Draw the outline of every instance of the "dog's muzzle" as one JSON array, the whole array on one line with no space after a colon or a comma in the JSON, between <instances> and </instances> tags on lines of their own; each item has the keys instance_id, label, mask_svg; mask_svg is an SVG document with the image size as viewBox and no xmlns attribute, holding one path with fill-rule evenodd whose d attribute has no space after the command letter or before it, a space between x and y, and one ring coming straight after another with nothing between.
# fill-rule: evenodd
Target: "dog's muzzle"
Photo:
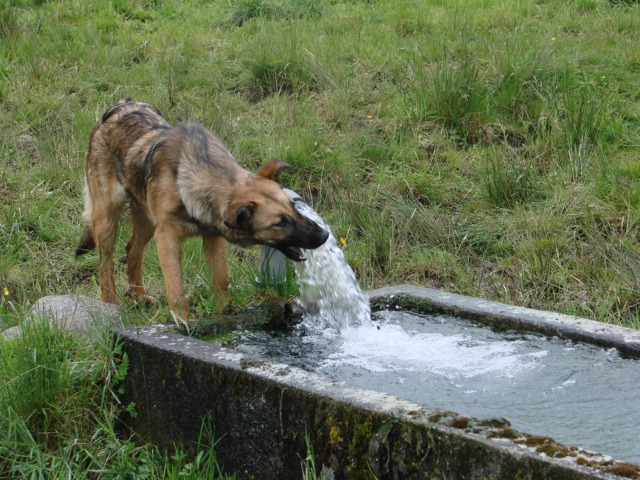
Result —
<instances>
[{"instance_id":1,"label":"dog's muzzle","mask_svg":"<svg viewBox=\"0 0 640 480\"><path fill-rule=\"evenodd\" d=\"M288 240L285 244L273 245L272 247L280 251L288 258L294 261L300 262L306 260L306 256L304 250L308 250L315 249L323 245L327 240L329 236L329 232L313 221L303 216L305 225L301 228L292 236Z\"/></svg>"},{"instance_id":2,"label":"dog's muzzle","mask_svg":"<svg viewBox=\"0 0 640 480\"><path fill-rule=\"evenodd\" d=\"M329 229L319 215L294 191L287 189L282 189L291 199L297 212L301 215L302 221L294 234L286 244L273 246L291 260L299 262L306 260L304 250L316 249L324 244L327 240L330 234Z\"/></svg>"}]
</instances>

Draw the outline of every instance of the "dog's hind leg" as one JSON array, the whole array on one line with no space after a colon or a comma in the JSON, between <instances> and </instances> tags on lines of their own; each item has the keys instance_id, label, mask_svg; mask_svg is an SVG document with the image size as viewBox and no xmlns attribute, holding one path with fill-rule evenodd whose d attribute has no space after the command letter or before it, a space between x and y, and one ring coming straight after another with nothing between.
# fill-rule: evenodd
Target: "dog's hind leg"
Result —
<instances>
[{"instance_id":1,"label":"dog's hind leg","mask_svg":"<svg viewBox=\"0 0 640 480\"><path fill-rule=\"evenodd\" d=\"M93 204L91 215L91 226L98 249L99 273L99 279L102 301L109 303L118 303L115 285L115 276L113 260L114 246L117 233L119 219L124 201L125 195L124 188L114 179L110 182L100 179L92 186Z\"/></svg>"},{"instance_id":2,"label":"dog's hind leg","mask_svg":"<svg viewBox=\"0 0 640 480\"><path fill-rule=\"evenodd\" d=\"M115 277L113 259L114 246L120 217L126 196L124 188L117 179L117 174L114 168L115 160L107 148L95 139L92 131L89 151L86 158L85 206L84 217L87 225L79 247L80 253L88 248L97 247L99 272L99 280L102 301L110 303L118 303L115 287Z\"/></svg>"},{"instance_id":3,"label":"dog's hind leg","mask_svg":"<svg viewBox=\"0 0 640 480\"><path fill-rule=\"evenodd\" d=\"M144 212L139 206L131 205L129 216L131 227L131 233L129 241L126 247L126 253L128 277L128 287L127 294L139 301L144 301L149 305L155 304L155 298L147 294L146 290L143 286L142 273L142 268L145 250L146 246L153 236L154 232L153 225Z\"/></svg>"},{"instance_id":4,"label":"dog's hind leg","mask_svg":"<svg viewBox=\"0 0 640 480\"><path fill-rule=\"evenodd\" d=\"M203 235L203 248L207 264L211 271L214 292L218 306L223 306L229 303L230 297L228 290L228 281L227 258L226 252L227 242L222 236Z\"/></svg>"},{"instance_id":5,"label":"dog's hind leg","mask_svg":"<svg viewBox=\"0 0 640 480\"><path fill-rule=\"evenodd\" d=\"M168 221L161 221L157 227L154 234L157 247L159 260L166 288L169 306L179 317L186 318L188 311L188 303L187 299L183 294L183 288L181 266L181 244L183 239L181 236L181 228L172 224Z\"/></svg>"}]
</instances>

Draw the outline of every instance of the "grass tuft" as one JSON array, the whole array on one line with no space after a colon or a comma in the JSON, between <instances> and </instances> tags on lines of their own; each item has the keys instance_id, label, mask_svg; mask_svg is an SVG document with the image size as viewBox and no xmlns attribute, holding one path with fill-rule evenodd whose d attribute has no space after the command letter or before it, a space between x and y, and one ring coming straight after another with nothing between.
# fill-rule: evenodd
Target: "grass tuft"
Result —
<instances>
[{"instance_id":1,"label":"grass tuft","mask_svg":"<svg viewBox=\"0 0 640 480\"><path fill-rule=\"evenodd\" d=\"M215 457L215 443L209 441L210 433L203 429L200 453L193 459L188 458L179 446L173 455L160 452L152 445L138 446L128 439L119 437L115 429L117 412L126 407L114 403L119 382L127 372L126 356L123 361L116 360L122 353L111 345L111 333L106 330L92 345L46 321L36 321L23 324L23 334L15 340L0 340L0 471L5 479L40 478L94 478L221 479L234 478L223 475Z\"/></svg>"},{"instance_id":2,"label":"grass tuft","mask_svg":"<svg viewBox=\"0 0 640 480\"><path fill-rule=\"evenodd\" d=\"M488 150L487 155L486 166L480 171L484 182L484 191L488 204L502 208L510 208L531 200L539 199L542 194L536 169L527 159L520 159L511 153L498 150Z\"/></svg>"},{"instance_id":3,"label":"grass tuft","mask_svg":"<svg viewBox=\"0 0 640 480\"><path fill-rule=\"evenodd\" d=\"M446 52L443 59L431 66L422 55L416 54L411 66L412 75L405 99L405 103L410 112L412 121L416 123L433 122L441 124L465 143L472 143L476 138L477 127L486 121L488 89L470 54L464 54L462 59L452 59L450 53Z\"/></svg>"},{"instance_id":4,"label":"grass tuft","mask_svg":"<svg viewBox=\"0 0 640 480\"><path fill-rule=\"evenodd\" d=\"M261 38L253 51L249 53L243 63L248 74L248 78L243 92L250 101L256 102L273 95L302 95L317 91L331 84L330 77L312 53L302 46L296 29L291 29L277 39L266 37Z\"/></svg>"},{"instance_id":5,"label":"grass tuft","mask_svg":"<svg viewBox=\"0 0 640 480\"><path fill-rule=\"evenodd\" d=\"M249 20L257 18L268 20L297 20L317 17L322 15L324 8L322 0L287 0L283 1L273 0L233 0L229 5L229 13L226 22L229 25L241 27Z\"/></svg>"}]
</instances>

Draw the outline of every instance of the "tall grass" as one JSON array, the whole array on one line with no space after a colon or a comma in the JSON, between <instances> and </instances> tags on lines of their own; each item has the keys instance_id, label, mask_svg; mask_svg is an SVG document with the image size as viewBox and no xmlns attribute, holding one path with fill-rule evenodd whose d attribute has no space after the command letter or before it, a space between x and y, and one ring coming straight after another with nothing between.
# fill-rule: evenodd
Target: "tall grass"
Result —
<instances>
[{"instance_id":1,"label":"tall grass","mask_svg":"<svg viewBox=\"0 0 640 480\"><path fill-rule=\"evenodd\" d=\"M296 27L285 29L276 39L271 35L259 35L257 41L248 53L244 62L248 75L245 93L251 101L258 101L275 94L290 95L300 95L319 90L330 83L330 79L313 54L302 45Z\"/></svg>"},{"instance_id":2,"label":"tall grass","mask_svg":"<svg viewBox=\"0 0 640 480\"><path fill-rule=\"evenodd\" d=\"M516 263L514 237L503 237L499 244L468 241L498 222L515 223L517 212L524 208L534 212L561 197L559 191L576 189L590 192L586 207L599 204L602 225L627 218L637 225L639 196L633 163L639 128L636 87L638 9L633 3L622 8L600 0L576 11L553 2L480 5L461 0L451 3L403 4L356 2L241 1L208 6L193 2L85 3L74 0L51 0L47 2L13 2L2 7L0 61L2 187L0 191L0 279L9 292L5 304L25 308L41 294L64 291L96 295L92 256L77 262L68 254L79 235L82 189L82 160L91 123L118 97L130 96L157 104L172 122L196 118L222 136L242 164L254 169L271 156L279 156L294 166L284 178L332 222L338 235L349 238L347 254L369 286L417 278L408 258L435 258L420 252L438 248L452 256L460 272L470 272L478 265ZM489 279L506 274L505 282L524 292L531 286L508 269L489 273L484 267L464 281L450 282L434 278L432 283L481 296L496 296ZM584 267L575 287L608 283L606 276ZM162 282L153 253L145 269L149 284L161 294ZM536 306L574 309L554 297ZM255 261L256 255L234 255L242 265ZM195 258L184 270L196 268L196 277L205 275ZM567 262L550 266L566 279ZM617 314L599 311L598 318L617 322ZM4 326L17 321L9 315L1 319ZM591 245L595 236L581 239ZM476 275L490 277L476 282Z\"/></svg>"},{"instance_id":3,"label":"tall grass","mask_svg":"<svg viewBox=\"0 0 640 480\"><path fill-rule=\"evenodd\" d=\"M115 402L119 382L126 373L127 364L116 360L118 349L111 346L111 335L107 328L92 344L45 322L36 321L23 324L23 333L18 339L0 342L0 476L7 479L38 478L154 478L162 479L195 478L230 478L222 474L215 457L214 445L203 443L201 453L194 459L188 459L178 445L174 455L160 452L152 445L139 446L117 434L115 427L117 412L126 407Z\"/></svg>"},{"instance_id":4,"label":"tall grass","mask_svg":"<svg viewBox=\"0 0 640 480\"><path fill-rule=\"evenodd\" d=\"M410 112L412 120L417 123L431 121L442 125L465 142L473 141L476 127L486 121L488 89L470 52L463 53L461 57L452 58L452 54L446 51L443 58L431 66L422 54L416 54L411 65L411 78L405 101L406 107Z\"/></svg>"},{"instance_id":5,"label":"tall grass","mask_svg":"<svg viewBox=\"0 0 640 480\"><path fill-rule=\"evenodd\" d=\"M488 149L487 154L486 167L479 173L484 180L484 191L489 204L501 208L509 208L528 201L540 198L543 193L540 182L536 166L526 159L517 158L512 152L496 149Z\"/></svg>"},{"instance_id":6,"label":"tall grass","mask_svg":"<svg viewBox=\"0 0 640 480\"><path fill-rule=\"evenodd\" d=\"M271 19L303 19L316 17L322 15L324 5L321 0L290 0L286 1L268 0L233 0L229 5L229 13L226 22L230 25L241 27L249 20L256 18Z\"/></svg>"}]
</instances>

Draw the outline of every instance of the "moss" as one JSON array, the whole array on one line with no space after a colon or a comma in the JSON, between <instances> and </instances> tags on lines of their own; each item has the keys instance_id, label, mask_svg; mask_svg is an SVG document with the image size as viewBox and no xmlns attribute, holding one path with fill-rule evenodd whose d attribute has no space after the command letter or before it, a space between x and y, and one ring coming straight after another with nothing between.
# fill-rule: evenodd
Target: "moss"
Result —
<instances>
[{"instance_id":1,"label":"moss","mask_svg":"<svg viewBox=\"0 0 640 480\"><path fill-rule=\"evenodd\" d=\"M232 343L237 337L237 332L222 332L224 333L219 333L211 335L197 337L200 339L212 343L216 343L224 346Z\"/></svg>"},{"instance_id":2,"label":"moss","mask_svg":"<svg viewBox=\"0 0 640 480\"><path fill-rule=\"evenodd\" d=\"M561 458L569 456L571 452L569 448L553 443L555 444L544 444L536 448L537 453L542 453L550 457Z\"/></svg>"},{"instance_id":3,"label":"moss","mask_svg":"<svg viewBox=\"0 0 640 480\"><path fill-rule=\"evenodd\" d=\"M338 442L342 442L343 440L342 435L341 437L340 427L336 425L334 425L330 427L329 432L329 441L332 445Z\"/></svg>"},{"instance_id":4,"label":"moss","mask_svg":"<svg viewBox=\"0 0 640 480\"><path fill-rule=\"evenodd\" d=\"M452 421L451 425L453 428L460 429L464 429L468 428L471 420L470 418L460 416L456 416Z\"/></svg>"},{"instance_id":5,"label":"moss","mask_svg":"<svg viewBox=\"0 0 640 480\"><path fill-rule=\"evenodd\" d=\"M630 463L619 463L607 469L611 473L615 475L628 477L634 479L640 479L640 469L637 465Z\"/></svg>"},{"instance_id":6,"label":"moss","mask_svg":"<svg viewBox=\"0 0 640 480\"><path fill-rule=\"evenodd\" d=\"M519 432L510 428L499 428L501 429L492 430L487 433L487 438L501 438L515 440L523 435Z\"/></svg>"},{"instance_id":7,"label":"moss","mask_svg":"<svg viewBox=\"0 0 640 480\"><path fill-rule=\"evenodd\" d=\"M439 412L428 417L428 421L432 423L440 423L443 417L446 417L446 414L443 412Z\"/></svg>"},{"instance_id":8,"label":"moss","mask_svg":"<svg viewBox=\"0 0 640 480\"><path fill-rule=\"evenodd\" d=\"M176 362L176 374L177 378L182 379L188 372L188 371L185 365L184 358L180 356Z\"/></svg>"},{"instance_id":9,"label":"moss","mask_svg":"<svg viewBox=\"0 0 640 480\"><path fill-rule=\"evenodd\" d=\"M402 294L399 294L392 297L381 297L372 300L371 305L372 311L377 311L388 310L392 307L398 310L409 310L421 313L453 313L448 309L444 309L435 305L429 299L422 299Z\"/></svg>"},{"instance_id":10,"label":"moss","mask_svg":"<svg viewBox=\"0 0 640 480\"><path fill-rule=\"evenodd\" d=\"M555 442L552 438L544 436L539 436L531 435L526 437L524 444L531 447L537 446L545 444L555 444Z\"/></svg>"},{"instance_id":11,"label":"moss","mask_svg":"<svg viewBox=\"0 0 640 480\"><path fill-rule=\"evenodd\" d=\"M240 360L240 365L243 370L250 368L256 368L260 367L266 363L266 362L260 360L249 358L244 358Z\"/></svg>"},{"instance_id":12,"label":"moss","mask_svg":"<svg viewBox=\"0 0 640 480\"><path fill-rule=\"evenodd\" d=\"M522 434L516 430L509 428L504 428L502 431L502 438L516 439L517 438L521 436L522 436Z\"/></svg>"},{"instance_id":13,"label":"moss","mask_svg":"<svg viewBox=\"0 0 640 480\"><path fill-rule=\"evenodd\" d=\"M578 457L575 462L579 465L601 470L618 476L636 480L640 480L640 467L635 464L625 462L609 461L602 462L602 461L593 460L583 457Z\"/></svg>"},{"instance_id":14,"label":"moss","mask_svg":"<svg viewBox=\"0 0 640 480\"><path fill-rule=\"evenodd\" d=\"M495 419L482 420L479 424L479 426L493 428L504 428L509 427L512 425L511 424L507 419L503 418L493 418Z\"/></svg>"}]
</instances>

